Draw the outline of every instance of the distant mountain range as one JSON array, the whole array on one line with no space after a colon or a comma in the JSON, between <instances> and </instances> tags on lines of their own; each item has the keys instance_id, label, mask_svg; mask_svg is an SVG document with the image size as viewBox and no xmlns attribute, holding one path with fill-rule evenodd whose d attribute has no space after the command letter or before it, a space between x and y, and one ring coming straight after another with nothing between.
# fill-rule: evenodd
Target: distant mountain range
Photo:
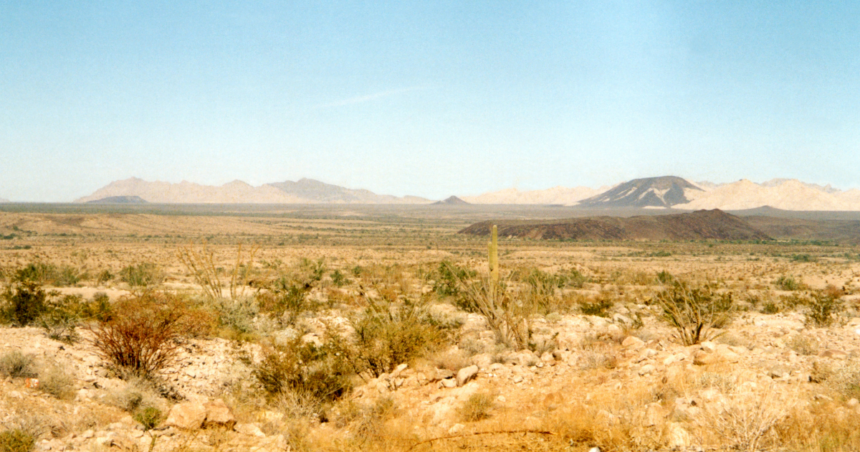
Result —
<instances>
[{"instance_id":1,"label":"distant mountain range","mask_svg":"<svg viewBox=\"0 0 860 452\"><path fill-rule=\"evenodd\" d=\"M596 189L585 187L566 188L560 186L544 190L520 191L514 188L471 196L455 196L439 203L447 205L456 204L519 204L577 206L591 209L636 208L694 210L710 209L743 210L762 207L798 211L860 211L860 189L843 191L827 186L806 183L793 179L776 179L758 184L745 179L731 183L692 182L676 176L664 176L631 180L614 186ZM350 189L310 179L272 183L255 187L241 181L234 181L221 186L208 186L185 181L178 183L150 182L134 178L114 182L75 202L127 203L138 202L161 203L214 203L221 204L244 203L293 204L431 204L432 200L411 196L401 197L377 194L365 189Z\"/></svg>"},{"instance_id":2,"label":"distant mountain range","mask_svg":"<svg viewBox=\"0 0 860 452\"><path fill-rule=\"evenodd\" d=\"M135 178L112 182L91 195L76 200L76 202L110 202L124 198L135 197L149 203L170 203L229 204L238 203L261 204L312 204L327 203L348 204L352 203L371 204L412 204L429 203L433 201L417 197L399 197L388 195L378 195L367 190L354 190L309 179L302 179L296 182L288 181L255 187L241 181L235 181L219 186L206 186L185 181L178 183L150 182Z\"/></svg>"}]
</instances>

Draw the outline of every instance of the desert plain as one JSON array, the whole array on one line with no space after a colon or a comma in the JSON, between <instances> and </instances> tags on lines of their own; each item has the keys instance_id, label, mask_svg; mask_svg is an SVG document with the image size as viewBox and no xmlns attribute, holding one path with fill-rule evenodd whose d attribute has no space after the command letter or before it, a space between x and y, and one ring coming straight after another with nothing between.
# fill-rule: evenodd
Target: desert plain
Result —
<instances>
[{"instance_id":1,"label":"desert plain","mask_svg":"<svg viewBox=\"0 0 860 452\"><path fill-rule=\"evenodd\" d=\"M860 451L860 252L857 241L772 236L769 240L573 240L500 236L498 243L498 281L489 272L488 236L459 233L476 222L569 218L574 213L568 208L524 206L331 206L5 205L0 213L0 313L0 451L78 451L402 451L457 450L614 451L715 450Z\"/></svg>"}]
</instances>

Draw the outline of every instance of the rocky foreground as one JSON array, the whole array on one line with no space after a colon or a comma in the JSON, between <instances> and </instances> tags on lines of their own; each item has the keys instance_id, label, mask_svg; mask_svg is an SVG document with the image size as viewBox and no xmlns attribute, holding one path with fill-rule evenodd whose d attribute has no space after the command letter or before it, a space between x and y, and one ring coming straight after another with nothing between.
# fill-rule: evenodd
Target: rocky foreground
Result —
<instances>
[{"instance_id":1,"label":"rocky foreground","mask_svg":"<svg viewBox=\"0 0 860 452\"><path fill-rule=\"evenodd\" d=\"M685 347L672 339L672 331L654 317L645 316L642 327L634 327L630 310L619 310L610 318L579 315L558 316L536 324L539 333L555 337L557 346L539 352L498 350L481 316L453 312L462 322L460 343L435 358L408 365L404 363L391 372L365 382L329 413L301 426L284 404L280 410L253 398L251 369L260 352L259 346L214 339L185 339L178 364L165 372L156 388L132 379L120 379L83 339L73 345L48 339L40 328L0 328L0 350L32 354L43 368L60 369L68 378L69 394L47 392L31 379L7 378L0 382L0 424L39 430L35 451L82 450L194 450L205 451L361 449L366 436L387 435L389 450L428 450L461 440L468 433L521 431L531 450L567 450L597 446L605 450L680 450L777 448L815 434L803 425L829 429L853 428L860 419L857 384L860 373L860 318L851 318L836 326L812 329L799 312L773 314L743 313L719 339ZM128 412L130 407L144 398L168 415L150 429ZM366 428L351 411L383 404L393 407L390 415L379 418L376 430ZM476 418L463 415L478 394L487 394L485 410ZM313 330L304 339L316 340ZM511 443L492 443L503 448Z\"/></svg>"}]
</instances>

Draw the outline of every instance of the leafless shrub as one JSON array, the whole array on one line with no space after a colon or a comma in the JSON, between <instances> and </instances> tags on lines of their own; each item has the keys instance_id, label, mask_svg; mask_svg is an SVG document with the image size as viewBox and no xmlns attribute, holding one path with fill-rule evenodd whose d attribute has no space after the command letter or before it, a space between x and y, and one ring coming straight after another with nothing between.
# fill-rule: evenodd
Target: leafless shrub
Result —
<instances>
[{"instance_id":1,"label":"leafless shrub","mask_svg":"<svg viewBox=\"0 0 860 452\"><path fill-rule=\"evenodd\" d=\"M177 351L176 340L187 334L189 326L185 321L187 310L185 303L177 297L162 293L151 293L119 300L115 305L111 316L90 329L93 335L92 342L98 353L116 367L140 376L149 376L174 363Z\"/></svg>"}]
</instances>

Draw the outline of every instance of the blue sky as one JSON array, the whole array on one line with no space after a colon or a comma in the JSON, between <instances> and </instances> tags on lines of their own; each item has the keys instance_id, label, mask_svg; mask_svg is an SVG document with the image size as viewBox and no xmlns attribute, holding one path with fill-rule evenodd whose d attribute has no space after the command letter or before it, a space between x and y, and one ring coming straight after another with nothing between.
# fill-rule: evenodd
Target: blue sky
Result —
<instances>
[{"instance_id":1,"label":"blue sky","mask_svg":"<svg viewBox=\"0 0 860 452\"><path fill-rule=\"evenodd\" d=\"M730 182L744 177L758 182L783 177L860 189L860 2L677 1L449 2L193 2L73 2L0 0L0 197L25 201L71 201L115 180L131 177L218 185L237 179L256 185L306 177L382 193L440 198L508 188L541 189L556 186L602 186L634 178L672 174L695 180Z\"/></svg>"}]
</instances>

